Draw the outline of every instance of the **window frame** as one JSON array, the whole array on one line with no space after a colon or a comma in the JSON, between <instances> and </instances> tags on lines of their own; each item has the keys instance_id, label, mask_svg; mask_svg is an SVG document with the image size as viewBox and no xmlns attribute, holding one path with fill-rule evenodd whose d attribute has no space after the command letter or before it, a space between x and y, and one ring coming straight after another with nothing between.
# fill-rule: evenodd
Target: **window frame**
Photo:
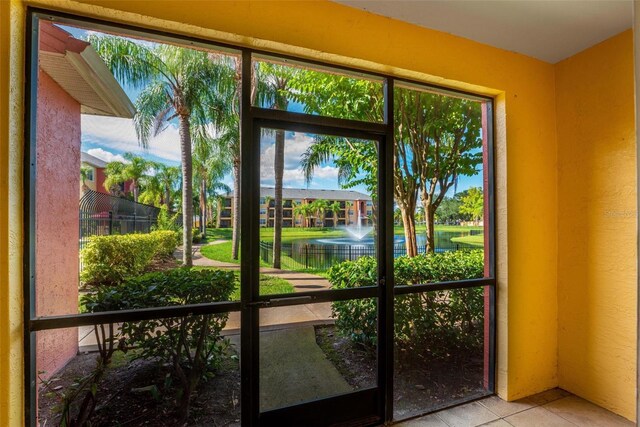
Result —
<instances>
[{"instance_id":1,"label":"window frame","mask_svg":"<svg viewBox=\"0 0 640 427\"><path fill-rule=\"evenodd\" d=\"M240 123L242 137L241 146L248 146L245 139L251 137L251 127L254 119L293 122L312 127L318 125L347 129L379 132L386 135L387 147L381 147L381 155L386 156L388 165L393 163L394 126L393 111L394 104L393 89L398 84L474 100L486 103L487 113L487 146L488 186L485 198L488 204L487 224L489 241L485 258L489 264L489 274L486 278L393 287L393 172L391 168L378 172L385 175L386 188L381 190L391 195L390 200L380 207L380 216L385 219L387 255L383 261L386 272L386 300L381 299L390 315L385 317L386 338L385 387L384 421L391 421L393 416L393 305L395 296L436 290L457 289L484 286L489 288L489 394L495 393L496 343L496 269L494 113L494 98L403 78L397 78L392 75L247 47L115 22L85 16L31 7L27 7L25 47L25 95L24 136L23 281L24 315L25 423L35 426L36 410L35 335L40 331L115 322L134 321L190 315L244 312L246 301L243 295L241 301L208 303L143 309L38 317L35 311L35 207L38 57L38 24L40 20L94 28L100 30L151 38L159 42L179 43L187 47L200 47L232 52L242 58L243 72L241 87L243 95ZM385 95L384 122L366 122L300 113L270 110L250 105L247 95L250 91L252 58L270 57L318 68L328 68L358 75L365 75L382 79ZM242 423L247 426L252 420L248 405L242 404ZM248 277L240 286L245 295ZM243 239L241 245L248 246L248 239ZM258 195L259 206L265 200ZM354 211L350 210L347 215L352 216ZM246 325L243 314L242 327ZM452 407L461 402L451 402Z\"/></svg>"}]
</instances>

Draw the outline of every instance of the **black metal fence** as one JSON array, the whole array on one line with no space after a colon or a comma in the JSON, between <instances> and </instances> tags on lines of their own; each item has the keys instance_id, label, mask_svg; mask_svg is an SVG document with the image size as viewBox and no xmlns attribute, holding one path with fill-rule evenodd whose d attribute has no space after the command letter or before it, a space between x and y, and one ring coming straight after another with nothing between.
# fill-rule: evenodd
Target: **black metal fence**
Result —
<instances>
[{"instance_id":1,"label":"black metal fence","mask_svg":"<svg viewBox=\"0 0 640 427\"><path fill-rule=\"evenodd\" d=\"M91 236L102 235L144 233L150 233L152 226L156 225L160 209L153 206L138 203L125 199L106 194L88 190L80 200L79 206L80 212L80 250L85 247Z\"/></svg>"},{"instance_id":2,"label":"black metal fence","mask_svg":"<svg viewBox=\"0 0 640 427\"><path fill-rule=\"evenodd\" d=\"M289 258L282 261L283 268L300 268L316 270L327 270L335 264L346 261L352 261L364 256L375 256L376 252L374 245L333 245L313 244L307 243L301 244L291 243L287 244L285 243L281 245L281 256ZM269 265L273 262L273 243L260 241L260 258ZM443 252L461 250L480 249L468 245L452 243L442 247L436 247L435 252ZM406 255L406 246L403 244L396 244L393 249L394 257L398 257ZM426 253L426 245L418 245L418 254Z\"/></svg>"}]
</instances>

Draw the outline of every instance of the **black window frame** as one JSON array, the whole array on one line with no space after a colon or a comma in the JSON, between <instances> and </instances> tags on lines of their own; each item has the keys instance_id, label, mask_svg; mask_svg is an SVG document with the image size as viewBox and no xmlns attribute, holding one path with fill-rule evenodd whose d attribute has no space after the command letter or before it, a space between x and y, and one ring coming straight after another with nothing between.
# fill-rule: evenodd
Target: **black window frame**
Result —
<instances>
[{"instance_id":1,"label":"black window frame","mask_svg":"<svg viewBox=\"0 0 640 427\"><path fill-rule=\"evenodd\" d=\"M384 423L393 420L393 304L395 296L428 291L480 287L489 287L489 297L489 379L487 395L495 394L496 336L496 232L495 215L494 98L377 72L349 67L211 40L109 21L80 15L31 7L27 7L25 47L25 108L24 112L23 229L24 364L25 424L35 426L37 411L36 405L35 338L36 332L41 331L107 323L193 315L240 312L242 328L250 325L246 294L251 274L243 281L241 301L207 303L190 305L106 312L37 317L35 310L35 237L36 122L38 67L38 22L42 20L138 35L156 40L228 51L241 56L243 71L240 127L242 131L241 147L250 147L245 138L251 138L254 119L293 122L311 127L318 125L367 132L373 131L385 135L386 147L381 147L380 155L386 158L385 164L393 164L394 122L393 118L394 104L393 90L396 84L409 85L443 94L471 99L486 103L487 113L487 134L488 192L485 196L488 205L489 250L485 257L489 265L489 274L486 278L393 287L393 172L391 168L378 172L384 175L385 188L379 191L392 196L380 207L380 214L385 223L383 227L386 249L382 267L387 273L385 279L387 287L386 316L381 320L385 327L386 360L380 370L386 386L382 404ZM325 67L346 72L378 78L383 81L385 101L383 122L366 122L300 113L264 109L250 105L249 98L253 57L270 57L314 67ZM251 397L251 390L242 390L242 424L251 424L251 415L245 401ZM256 199L249 204L245 196L241 206L260 205L259 189L244 193ZM240 244L250 253L251 231L246 229ZM255 216L246 214L247 220L255 219L255 230L259 230L259 216L256 209ZM248 268L249 257L245 256L241 262L243 271ZM363 290L362 295L376 294L373 290ZM472 399L452 403L448 407L464 403ZM243 388L246 383L242 374Z\"/></svg>"}]
</instances>

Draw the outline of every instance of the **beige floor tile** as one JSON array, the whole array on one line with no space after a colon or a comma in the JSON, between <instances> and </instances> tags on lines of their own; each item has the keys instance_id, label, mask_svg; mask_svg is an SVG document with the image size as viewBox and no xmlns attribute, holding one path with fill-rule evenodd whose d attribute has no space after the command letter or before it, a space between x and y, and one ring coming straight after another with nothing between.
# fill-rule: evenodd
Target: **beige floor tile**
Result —
<instances>
[{"instance_id":1,"label":"beige floor tile","mask_svg":"<svg viewBox=\"0 0 640 427\"><path fill-rule=\"evenodd\" d=\"M505 419L508 423L516 427L575 427L575 424L541 407L535 407L513 415L506 418Z\"/></svg>"},{"instance_id":2,"label":"beige floor tile","mask_svg":"<svg viewBox=\"0 0 640 427\"><path fill-rule=\"evenodd\" d=\"M483 424L479 427L514 427L503 419L499 419L485 424Z\"/></svg>"},{"instance_id":3,"label":"beige floor tile","mask_svg":"<svg viewBox=\"0 0 640 427\"><path fill-rule=\"evenodd\" d=\"M615 427L619 426L624 427L633 426L633 423L621 417L576 396L569 396L544 405L544 408L580 426L608 426Z\"/></svg>"},{"instance_id":4,"label":"beige floor tile","mask_svg":"<svg viewBox=\"0 0 640 427\"><path fill-rule=\"evenodd\" d=\"M503 418L536 406L527 398L512 402L505 401L496 396L492 396L481 400L478 402L493 412Z\"/></svg>"},{"instance_id":5,"label":"beige floor tile","mask_svg":"<svg viewBox=\"0 0 640 427\"><path fill-rule=\"evenodd\" d=\"M400 424L394 424L394 426L401 427L448 427L446 423L445 423L439 418L436 415L433 414L411 420L399 423Z\"/></svg>"},{"instance_id":6,"label":"beige floor tile","mask_svg":"<svg viewBox=\"0 0 640 427\"><path fill-rule=\"evenodd\" d=\"M555 388L527 397L528 400L535 405L540 406L544 405L553 401L566 397L571 394L559 388Z\"/></svg>"},{"instance_id":7,"label":"beige floor tile","mask_svg":"<svg viewBox=\"0 0 640 427\"><path fill-rule=\"evenodd\" d=\"M476 402L471 403L448 409L437 413L436 415L446 423L449 427L475 427L500 418L500 417L482 405Z\"/></svg>"}]
</instances>

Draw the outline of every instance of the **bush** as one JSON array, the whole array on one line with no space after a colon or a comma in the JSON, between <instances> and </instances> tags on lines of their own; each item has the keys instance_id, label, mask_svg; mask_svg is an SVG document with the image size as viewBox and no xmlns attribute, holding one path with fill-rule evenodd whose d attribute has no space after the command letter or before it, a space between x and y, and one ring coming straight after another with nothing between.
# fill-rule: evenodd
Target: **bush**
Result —
<instances>
[{"instance_id":1,"label":"bush","mask_svg":"<svg viewBox=\"0 0 640 427\"><path fill-rule=\"evenodd\" d=\"M111 235L105 236L91 236L87 245L81 252L83 267L81 274L81 280L87 286L98 286L118 284L130 277L138 275L144 272L154 258L167 258L172 256L178 244L178 238L176 233L172 231L156 231L146 234Z\"/></svg>"},{"instance_id":2,"label":"bush","mask_svg":"<svg viewBox=\"0 0 640 427\"><path fill-rule=\"evenodd\" d=\"M184 419L188 416L190 399L201 379L206 378L219 366L225 347L224 343L220 340L220 333L227 321L228 314L207 314L160 319L154 319L123 323L118 336L119 348L124 349L131 347L139 348L136 358L156 359L172 367L174 376L180 384L177 395L179 413ZM134 279L130 279L119 285L100 288L95 294L83 296L83 302L89 312L96 312L202 303L228 300L235 287L236 278L233 272L212 269L198 270L180 268L162 272L150 273Z\"/></svg>"},{"instance_id":3,"label":"bush","mask_svg":"<svg viewBox=\"0 0 640 427\"><path fill-rule=\"evenodd\" d=\"M484 304L482 287L442 291L433 291L397 296L394 303L395 339L398 344L408 346L421 346L431 351L434 356L444 356L454 351L469 351L481 348L483 341L483 324ZM460 251L396 258L394 265L396 286L480 278L484 275L483 250L471 251ZM367 344L375 344L377 333L377 319L375 299L333 302L332 307L338 330L355 341ZM377 265L375 258L363 257L357 260L345 262L332 267L329 272L329 278L333 289L342 289L376 285Z\"/></svg>"},{"instance_id":4,"label":"bush","mask_svg":"<svg viewBox=\"0 0 640 427\"><path fill-rule=\"evenodd\" d=\"M181 226L179 222L179 213L175 213L172 217L170 214L168 209L166 205L162 205L159 213L157 218L156 225L151 228L154 230L165 230L177 232L181 232Z\"/></svg>"}]
</instances>

